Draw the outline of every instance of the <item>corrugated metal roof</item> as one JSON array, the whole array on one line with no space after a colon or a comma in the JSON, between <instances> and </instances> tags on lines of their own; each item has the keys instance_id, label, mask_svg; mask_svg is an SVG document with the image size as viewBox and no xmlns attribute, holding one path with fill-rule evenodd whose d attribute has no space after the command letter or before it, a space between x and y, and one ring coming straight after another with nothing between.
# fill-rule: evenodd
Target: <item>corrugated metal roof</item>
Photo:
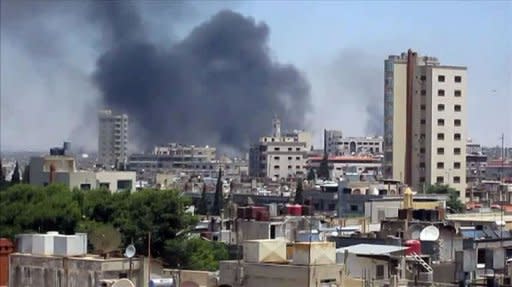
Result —
<instances>
[{"instance_id":1,"label":"corrugated metal roof","mask_svg":"<svg viewBox=\"0 0 512 287\"><path fill-rule=\"evenodd\" d=\"M346 249L349 253L359 255L389 255L396 252L402 251L407 249L409 247L391 245L369 244L356 244L358 245L347 246L349 247L340 248L335 251L338 253L344 253Z\"/></svg>"}]
</instances>

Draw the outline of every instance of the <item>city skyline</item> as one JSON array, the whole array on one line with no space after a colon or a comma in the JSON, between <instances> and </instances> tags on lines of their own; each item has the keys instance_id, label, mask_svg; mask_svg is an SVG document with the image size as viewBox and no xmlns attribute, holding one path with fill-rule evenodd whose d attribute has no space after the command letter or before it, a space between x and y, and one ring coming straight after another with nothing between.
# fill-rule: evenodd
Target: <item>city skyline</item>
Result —
<instances>
[{"instance_id":1,"label":"city skyline","mask_svg":"<svg viewBox=\"0 0 512 287\"><path fill-rule=\"evenodd\" d=\"M444 3L439 5L424 2L411 4L394 2L363 4L351 2L324 2L319 5L312 2L302 2L292 5L288 2L280 2L273 5L263 5L256 2L216 2L200 7L197 2L192 3L194 13L184 12L171 21L164 17L172 7L155 12L155 7L145 7L144 14L153 16L149 22L151 37L161 41L171 38L184 39L191 30L209 19L221 9L230 9L246 17L252 17L256 23L266 23L269 29L268 42L270 57L285 65L292 64L304 75L311 88L312 109L307 113L307 128L315 133L314 146L321 146L322 129L341 129L345 135L356 136L369 135L376 129L382 131L384 59L389 55L400 54L410 48L423 55L435 56L442 62L468 66L468 137L479 143L490 146L498 145L501 133L505 133L506 146L512 142L512 117L506 113L512 104L510 80L512 76L511 45L511 24L507 21L512 12L512 4L505 2ZM86 26L85 40L79 46L70 32L76 31L78 21L73 22L66 16L50 22L48 16L60 11L43 11L23 25L8 16L18 16L18 20L27 16L3 1L2 5L1 78L1 150L25 149L42 149L64 139L70 139L76 145L92 148L96 145L97 127L83 120L89 112L94 117L101 104L101 95L90 79L95 68L97 55L101 50L93 32ZM54 46L36 47L37 40L27 38L36 23L44 27L40 40L49 35L55 40ZM283 15L302 20L285 21ZM61 53L57 62L52 64L55 53ZM69 27L58 27L63 23L75 23ZM166 25L173 30L157 31ZM402 9L407 9L409 16L403 16ZM40 111L51 111L41 118ZM423 17L424 21L415 22L416 17ZM61 7L60 13L71 7Z\"/></svg>"}]
</instances>

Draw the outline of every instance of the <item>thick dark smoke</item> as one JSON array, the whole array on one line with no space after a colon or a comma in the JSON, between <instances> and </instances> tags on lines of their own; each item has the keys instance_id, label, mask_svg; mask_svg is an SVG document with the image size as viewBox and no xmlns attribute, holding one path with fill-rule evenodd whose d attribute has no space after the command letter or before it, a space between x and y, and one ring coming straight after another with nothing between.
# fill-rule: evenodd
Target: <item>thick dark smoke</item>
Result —
<instances>
[{"instance_id":1,"label":"thick dark smoke","mask_svg":"<svg viewBox=\"0 0 512 287\"><path fill-rule=\"evenodd\" d=\"M280 64L272 59L268 47L269 27L231 11L222 11L197 27L181 41L161 45L147 39L139 10L134 6L116 1L110 12L106 10L96 16L109 35L110 49L99 58L94 78L103 95L105 105L118 111L127 112L139 128L133 137L148 145L173 141L200 144L213 144L236 149L245 149L256 138L269 132L273 115L278 115L286 128L300 128L304 126L304 119L311 107L308 83L294 66Z\"/></svg>"}]
</instances>

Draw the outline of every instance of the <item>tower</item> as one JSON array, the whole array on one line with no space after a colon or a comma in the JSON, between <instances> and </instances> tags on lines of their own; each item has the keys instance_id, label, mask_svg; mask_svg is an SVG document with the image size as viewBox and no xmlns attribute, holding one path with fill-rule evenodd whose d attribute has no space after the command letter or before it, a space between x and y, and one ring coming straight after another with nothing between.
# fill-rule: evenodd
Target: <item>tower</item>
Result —
<instances>
[{"instance_id":1,"label":"tower","mask_svg":"<svg viewBox=\"0 0 512 287\"><path fill-rule=\"evenodd\" d=\"M117 168L119 164L126 162L127 158L128 132L128 116L125 114L113 114L111 110L101 110L98 115L99 126L98 147L98 162L107 168L113 167Z\"/></svg>"},{"instance_id":2,"label":"tower","mask_svg":"<svg viewBox=\"0 0 512 287\"><path fill-rule=\"evenodd\" d=\"M447 184L459 191L462 199L465 195L466 183L465 160L466 88L467 84L466 67L441 65L437 58L421 56L411 50L398 56L390 56L385 60L384 75L385 88L384 97L384 173L386 177L402 181L416 190L421 191L428 185L437 184Z\"/></svg>"},{"instance_id":3,"label":"tower","mask_svg":"<svg viewBox=\"0 0 512 287\"><path fill-rule=\"evenodd\" d=\"M276 116L275 115L272 121L273 128L273 132L272 136L275 137L281 137L281 126L280 119Z\"/></svg>"}]
</instances>

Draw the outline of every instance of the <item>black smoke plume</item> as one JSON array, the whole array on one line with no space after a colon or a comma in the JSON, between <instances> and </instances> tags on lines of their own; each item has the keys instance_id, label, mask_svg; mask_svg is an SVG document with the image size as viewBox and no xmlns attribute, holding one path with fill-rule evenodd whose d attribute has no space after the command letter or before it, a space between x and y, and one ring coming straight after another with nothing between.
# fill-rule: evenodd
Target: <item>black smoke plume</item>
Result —
<instances>
[{"instance_id":1,"label":"black smoke plume","mask_svg":"<svg viewBox=\"0 0 512 287\"><path fill-rule=\"evenodd\" d=\"M213 144L239 150L247 148L251 142L270 131L272 117L278 114L285 128L302 128L305 124L305 115L311 110L310 88L308 82L294 66L279 63L272 59L268 46L269 29L267 25L231 11L222 11L198 26L181 41L165 44L157 44L146 37L142 17L136 6L115 1L111 6L95 15L108 35L110 48L99 58L94 78L103 95L104 105L120 112L126 112L139 128L130 136L146 146L173 141L198 144Z\"/></svg>"}]
</instances>

